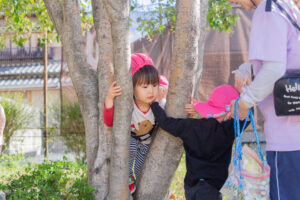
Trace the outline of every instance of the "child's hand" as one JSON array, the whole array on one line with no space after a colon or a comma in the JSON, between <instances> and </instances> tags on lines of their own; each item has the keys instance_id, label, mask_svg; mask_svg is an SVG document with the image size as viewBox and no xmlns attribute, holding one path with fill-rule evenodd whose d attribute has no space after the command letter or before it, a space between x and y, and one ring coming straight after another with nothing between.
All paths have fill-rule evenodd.
<instances>
[{"instance_id":1,"label":"child's hand","mask_svg":"<svg viewBox=\"0 0 300 200\"><path fill-rule=\"evenodd\" d=\"M235 73L235 77L234 80L235 78L234 86L236 90L240 93L242 93L242 89L246 86L247 80L243 79L243 78L236 74Z\"/></svg>"},{"instance_id":2,"label":"child's hand","mask_svg":"<svg viewBox=\"0 0 300 200\"><path fill-rule=\"evenodd\" d=\"M121 95L122 94L122 90L120 86L116 86L116 81L115 81L110 85L105 101L105 107L108 108L114 107L113 106L113 102L114 98Z\"/></svg>"},{"instance_id":3,"label":"child's hand","mask_svg":"<svg viewBox=\"0 0 300 200\"><path fill-rule=\"evenodd\" d=\"M194 102L196 101L191 95L191 101L192 103L190 104L186 104L185 106L185 110L188 114L193 115L197 114L197 112L194 106Z\"/></svg>"},{"instance_id":4,"label":"child's hand","mask_svg":"<svg viewBox=\"0 0 300 200\"><path fill-rule=\"evenodd\" d=\"M250 80L251 76L251 64L249 63L242 63L237 70L232 71L235 75L235 81L234 86L240 94L242 92L242 88L246 86L247 85L247 81Z\"/></svg>"}]
</instances>

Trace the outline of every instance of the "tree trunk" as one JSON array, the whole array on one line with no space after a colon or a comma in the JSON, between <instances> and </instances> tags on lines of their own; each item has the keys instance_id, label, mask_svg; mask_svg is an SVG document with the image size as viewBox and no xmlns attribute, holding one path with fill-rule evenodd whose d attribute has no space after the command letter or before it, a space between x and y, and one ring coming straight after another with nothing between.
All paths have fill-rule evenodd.
<instances>
[{"instance_id":1,"label":"tree trunk","mask_svg":"<svg viewBox=\"0 0 300 200\"><path fill-rule=\"evenodd\" d=\"M85 126L86 137L88 178L89 185L94 186L96 199L129 199L129 193L128 187L129 163L130 123L132 108L132 85L130 65L129 28L129 0L93 0L93 16L99 44L99 57L98 72L89 69L84 52L84 46L78 2L73 0L62 0L62 4L57 0L44 0L47 9L54 26L60 37L64 47L64 52L74 87L80 104ZM167 107L167 114L176 117L186 117L184 110L184 105L189 102L189 97L192 92L192 80L197 68L198 52L200 7L200 0L179 0L177 4L177 21L175 37L174 53L172 59L172 65ZM137 199L166 199L173 175L178 165L183 150L181 140L174 137L160 130L155 137L143 170L136 195ZM112 66L114 67L114 78L122 88L122 96L115 98L115 108L113 133L103 125L103 119L102 112L104 101L111 78Z\"/></svg>"},{"instance_id":2,"label":"tree trunk","mask_svg":"<svg viewBox=\"0 0 300 200\"><path fill-rule=\"evenodd\" d=\"M93 164L97 154L98 146L98 118L99 114L98 107L98 88L97 73L88 68L88 66L84 52L84 40L82 32L80 14L79 6L77 1L69 0L63 0L62 4L57 0L44 0L47 10L56 30L59 35L64 47L64 55L66 55L66 59L70 73L71 78L77 95L83 117L85 128L86 137L88 178L91 181Z\"/></svg>"},{"instance_id":3,"label":"tree trunk","mask_svg":"<svg viewBox=\"0 0 300 200\"><path fill-rule=\"evenodd\" d=\"M200 34L198 46L199 50L198 55L198 67L196 72L195 75L193 83L193 92L192 96L196 98L198 95L198 91L201 78L202 70L203 70L204 54L205 41L206 31L206 27L207 23L206 20L208 9L208 0L200 0L200 27Z\"/></svg>"},{"instance_id":4,"label":"tree trunk","mask_svg":"<svg viewBox=\"0 0 300 200\"><path fill-rule=\"evenodd\" d=\"M122 95L115 99L114 107L115 111L114 116L114 123L112 132L113 144L110 167L109 190L109 199L128 199L129 197L128 179L129 175L129 157L130 135L130 127L133 104L132 81L131 77L130 58L129 28L129 0L105 0L104 3L111 25L111 32L113 44L113 53L114 77L117 82L122 88Z\"/></svg>"},{"instance_id":5,"label":"tree trunk","mask_svg":"<svg viewBox=\"0 0 300 200\"><path fill-rule=\"evenodd\" d=\"M166 111L169 116L176 117L188 117L184 110L184 105L189 103L189 98L192 93L192 83L194 74L196 71L198 63L198 53L200 9L200 0L179 0L176 4L177 19L176 23L175 40L174 49L171 62L171 69L170 84L167 99ZM168 190L170 187L173 175L178 165L183 151L182 142L181 140L172 136L164 131L160 130L155 137L153 143L146 159L137 189L136 198L134 198L139 200L168 199Z\"/></svg>"},{"instance_id":6,"label":"tree trunk","mask_svg":"<svg viewBox=\"0 0 300 200\"><path fill-rule=\"evenodd\" d=\"M107 199L109 191L109 171L111 155L112 141L112 135L111 129L104 125L103 117L102 112L104 105L105 98L108 90L108 86L111 84L113 76L112 61L113 63L112 47L111 26L102 0L92 0L94 24L97 36L99 51L99 57L97 70L98 75L99 97L99 139L99 146L96 158L93 167L92 176L90 180L91 185L95 188L94 192L96 199L101 200Z\"/></svg>"}]
</instances>

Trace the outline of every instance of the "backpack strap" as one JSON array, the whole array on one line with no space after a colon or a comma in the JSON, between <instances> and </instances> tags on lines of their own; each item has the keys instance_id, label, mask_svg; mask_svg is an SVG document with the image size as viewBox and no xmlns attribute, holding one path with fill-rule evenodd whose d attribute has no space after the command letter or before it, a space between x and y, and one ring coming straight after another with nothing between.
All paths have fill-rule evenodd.
<instances>
[{"instance_id":1,"label":"backpack strap","mask_svg":"<svg viewBox=\"0 0 300 200\"><path fill-rule=\"evenodd\" d=\"M296 29L300 32L300 27L292 18L289 14L277 1L278 0L267 0L265 10L267 12L271 12L272 10L272 3L273 1L278 8L288 19Z\"/></svg>"},{"instance_id":2,"label":"backpack strap","mask_svg":"<svg viewBox=\"0 0 300 200\"><path fill-rule=\"evenodd\" d=\"M271 12L272 10L272 0L267 0L265 10L267 12Z\"/></svg>"},{"instance_id":3,"label":"backpack strap","mask_svg":"<svg viewBox=\"0 0 300 200\"><path fill-rule=\"evenodd\" d=\"M285 9L276 1L274 1L275 4L279 9L289 20L296 29L300 32L300 26L296 23Z\"/></svg>"}]
</instances>

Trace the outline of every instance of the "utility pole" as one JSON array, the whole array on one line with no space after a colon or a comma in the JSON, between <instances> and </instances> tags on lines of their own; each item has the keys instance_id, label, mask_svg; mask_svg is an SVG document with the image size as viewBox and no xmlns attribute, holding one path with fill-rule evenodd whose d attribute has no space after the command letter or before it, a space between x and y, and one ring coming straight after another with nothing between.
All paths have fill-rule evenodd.
<instances>
[{"instance_id":1,"label":"utility pole","mask_svg":"<svg viewBox=\"0 0 300 200\"><path fill-rule=\"evenodd\" d=\"M44 54L43 58L44 68L44 156L45 160L48 159L48 118L47 101L48 92L47 89L47 81L48 77L47 68L48 55L47 50L47 30L45 33L45 38L46 38L44 46Z\"/></svg>"}]
</instances>

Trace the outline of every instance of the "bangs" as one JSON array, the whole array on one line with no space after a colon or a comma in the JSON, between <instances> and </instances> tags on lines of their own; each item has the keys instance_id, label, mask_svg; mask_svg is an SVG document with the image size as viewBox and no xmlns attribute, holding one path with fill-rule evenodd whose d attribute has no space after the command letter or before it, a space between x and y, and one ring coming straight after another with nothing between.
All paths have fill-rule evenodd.
<instances>
[{"instance_id":1,"label":"bangs","mask_svg":"<svg viewBox=\"0 0 300 200\"><path fill-rule=\"evenodd\" d=\"M138 85L147 84L145 85L151 84L156 85L154 84L159 84L159 79L158 72L156 68L150 65L146 65L140 69L134 74L133 79L133 87L136 87L134 86Z\"/></svg>"}]
</instances>

